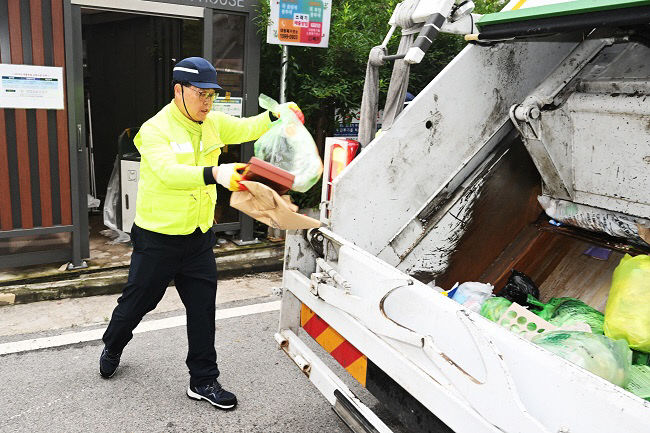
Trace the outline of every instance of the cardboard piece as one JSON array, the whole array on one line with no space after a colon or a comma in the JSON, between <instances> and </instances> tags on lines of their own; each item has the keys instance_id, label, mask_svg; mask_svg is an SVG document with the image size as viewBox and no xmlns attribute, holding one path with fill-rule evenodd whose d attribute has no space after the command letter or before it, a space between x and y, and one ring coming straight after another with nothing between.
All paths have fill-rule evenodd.
<instances>
[{"instance_id":1,"label":"cardboard piece","mask_svg":"<svg viewBox=\"0 0 650 433\"><path fill-rule=\"evenodd\" d=\"M639 236L647 243L650 244L650 227L645 227L644 225L638 224L637 224Z\"/></svg>"},{"instance_id":2,"label":"cardboard piece","mask_svg":"<svg viewBox=\"0 0 650 433\"><path fill-rule=\"evenodd\" d=\"M286 194L291 188L295 179L294 175L267 162L255 157L251 157L249 164L242 175L243 180L249 180L265 184L273 189L281 195Z\"/></svg>"},{"instance_id":3,"label":"cardboard piece","mask_svg":"<svg viewBox=\"0 0 650 433\"><path fill-rule=\"evenodd\" d=\"M271 227L283 230L291 230L300 229L317 228L321 226L320 221L297 213L298 207L292 204L288 195L280 196L276 191L265 185L257 182L249 181L241 181L240 183L246 187L247 191L232 192L230 206Z\"/></svg>"}]
</instances>

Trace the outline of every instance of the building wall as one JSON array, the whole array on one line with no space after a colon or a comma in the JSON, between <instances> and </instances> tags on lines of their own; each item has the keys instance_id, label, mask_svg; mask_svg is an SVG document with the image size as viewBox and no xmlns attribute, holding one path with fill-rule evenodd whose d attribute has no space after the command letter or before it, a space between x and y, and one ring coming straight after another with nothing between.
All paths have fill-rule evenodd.
<instances>
[{"instance_id":1,"label":"building wall","mask_svg":"<svg viewBox=\"0 0 650 433\"><path fill-rule=\"evenodd\" d=\"M67 109L68 103L65 110L23 109L0 109L0 231L4 231L72 224L70 172ZM65 67L63 0L0 0L0 59L2 63Z\"/></svg>"}]
</instances>

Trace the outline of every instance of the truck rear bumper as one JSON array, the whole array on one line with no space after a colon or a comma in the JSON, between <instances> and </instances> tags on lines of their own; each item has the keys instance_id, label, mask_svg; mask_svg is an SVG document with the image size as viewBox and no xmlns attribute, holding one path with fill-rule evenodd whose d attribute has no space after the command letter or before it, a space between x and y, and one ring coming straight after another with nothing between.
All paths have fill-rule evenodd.
<instances>
[{"instance_id":1,"label":"truck rear bumper","mask_svg":"<svg viewBox=\"0 0 650 433\"><path fill-rule=\"evenodd\" d=\"M284 329L275 334L275 338L279 345L303 372L329 402L337 414L354 432L363 433L390 433L393 431L388 427L365 405L353 393L318 357L314 352L307 347L294 332L288 329Z\"/></svg>"}]
</instances>

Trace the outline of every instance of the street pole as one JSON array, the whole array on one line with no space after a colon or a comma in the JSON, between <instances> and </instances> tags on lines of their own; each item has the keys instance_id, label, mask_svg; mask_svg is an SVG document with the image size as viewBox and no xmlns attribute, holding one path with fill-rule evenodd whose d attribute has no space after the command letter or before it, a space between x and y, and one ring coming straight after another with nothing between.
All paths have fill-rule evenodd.
<instances>
[{"instance_id":1,"label":"street pole","mask_svg":"<svg viewBox=\"0 0 650 433\"><path fill-rule=\"evenodd\" d=\"M280 92L279 103L286 103L286 87L288 64L289 59L288 48L287 44L282 46L281 69L280 88Z\"/></svg>"},{"instance_id":2,"label":"street pole","mask_svg":"<svg viewBox=\"0 0 650 433\"><path fill-rule=\"evenodd\" d=\"M286 103L286 87L289 56L288 55L288 46L284 45L282 47L281 66L280 89L279 103L281 104ZM269 226L267 233L270 238L280 239L284 239L286 235L286 231L270 227Z\"/></svg>"}]
</instances>

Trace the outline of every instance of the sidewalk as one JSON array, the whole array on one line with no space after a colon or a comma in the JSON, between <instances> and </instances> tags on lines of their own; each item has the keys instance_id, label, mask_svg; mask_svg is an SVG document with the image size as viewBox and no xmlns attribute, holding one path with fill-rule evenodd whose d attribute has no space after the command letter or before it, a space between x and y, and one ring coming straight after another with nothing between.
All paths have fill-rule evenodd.
<instances>
[{"instance_id":1,"label":"sidewalk","mask_svg":"<svg viewBox=\"0 0 650 433\"><path fill-rule=\"evenodd\" d=\"M127 279L132 248L130 243L113 243L99 232L106 227L94 217L91 221L90 250L90 257L87 261L88 267L84 269L67 271L62 263L7 269L0 270L0 305L18 304L48 300L120 293ZM278 270L282 269L284 249L284 241L264 240L257 244L242 246L238 246L219 233L220 241L214 249L219 278L256 272Z\"/></svg>"}]
</instances>

